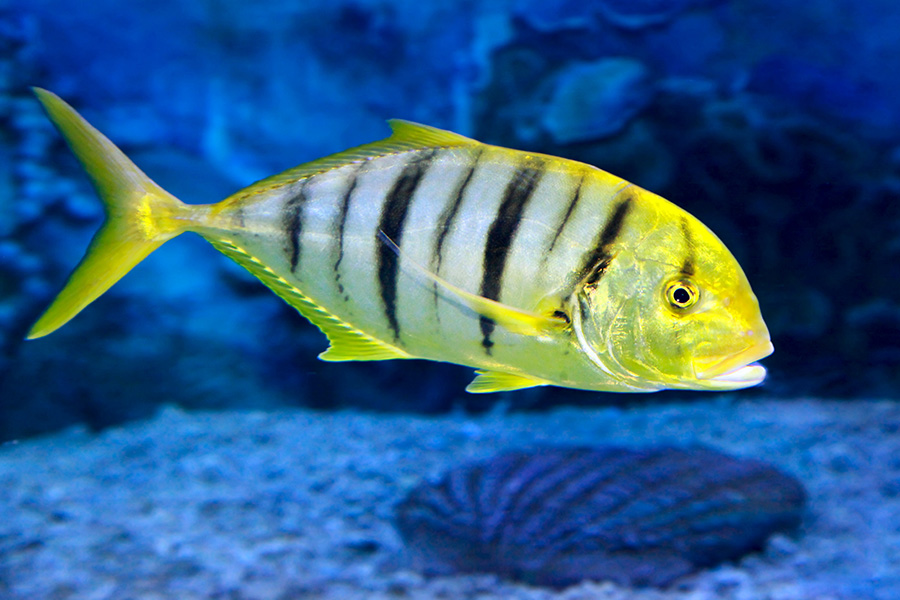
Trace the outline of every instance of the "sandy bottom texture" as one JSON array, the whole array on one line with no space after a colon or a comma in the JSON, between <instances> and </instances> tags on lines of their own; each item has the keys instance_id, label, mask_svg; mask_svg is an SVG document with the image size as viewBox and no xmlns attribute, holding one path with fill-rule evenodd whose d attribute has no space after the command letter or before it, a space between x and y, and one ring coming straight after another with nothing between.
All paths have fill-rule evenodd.
<instances>
[{"instance_id":1,"label":"sandy bottom texture","mask_svg":"<svg viewBox=\"0 0 900 600\"><path fill-rule=\"evenodd\" d=\"M348 412L331 415L301 410L264 413L231 412L191 414L169 408L152 420L94 434L78 430L0 447L0 599L179 599L366 599L697 600L856 600L900 598L900 404L894 402L740 401L714 397L700 402L619 409L560 409L550 413L431 418ZM504 582L491 575L426 578L415 572L392 524L393 505L416 483L461 462L537 442L640 445L703 443L732 454L765 459L802 479L809 493L807 516L798 535L774 537L764 553L683 579L668 590L632 590L594 581L557 591Z\"/></svg>"}]
</instances>

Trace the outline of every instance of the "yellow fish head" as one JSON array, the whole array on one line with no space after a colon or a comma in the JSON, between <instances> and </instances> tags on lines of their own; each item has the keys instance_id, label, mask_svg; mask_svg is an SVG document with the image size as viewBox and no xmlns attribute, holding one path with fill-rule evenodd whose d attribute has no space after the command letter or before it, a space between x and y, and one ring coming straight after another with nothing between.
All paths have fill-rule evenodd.
<instances>
[{"instance_id":1,"label":"yellow fish head","mask_svg":"<svg viewBox=\"0 0 900 600\"><path fill-rule=\"evenodd\" d=\"M581 305L582 339L587 340L605 371L620 379L625 387L648 390L668 388L708 390L733 390L757 385L765 379L766 371L757 361L772 353L773 347L756 298L739 264L720 240L697 219L667 202L666 214L642 215L647 233L629 247L622 247L596 286L582 291Z\"/></svg>"}]
</instances>

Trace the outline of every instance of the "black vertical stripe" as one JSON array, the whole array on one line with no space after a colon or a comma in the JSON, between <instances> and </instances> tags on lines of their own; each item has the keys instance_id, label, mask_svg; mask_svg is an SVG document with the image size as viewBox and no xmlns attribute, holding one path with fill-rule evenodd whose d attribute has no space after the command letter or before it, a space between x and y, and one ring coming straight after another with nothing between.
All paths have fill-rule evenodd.
<instances>
[{"instance_id":1,"label":"black vertical stripe","mask_svg":"<svg viewBox=\"0 0 900 600\"><path fill-rule=\"evenodd\" d=\"M302 209L307 199L306 190L307 179L301 183L299 191L294 195L285 201L282 211L282 225L286 238L286 251L289 255L291 272L296 272L300 256L300 237L302 229Z\"/></svg>"},{"instance_id":2,"label":"black vertical stripe","mask_svg":"<svg viewBox=\"0 0 900 600\"><path fill-rule=\"evenodd\" d=\"M624 220L631 208L631 204L633 200L633 196L628 196L618 203L614 211L612 216L602 230L600 236L599 243L599 247L607 248L615 242L620 234L624 223Z\"/></svg>"},{"instance_id":3,"label":"black vertical stripe","mask_svg":"<svg viewBox=\"0 0 900 600\"><path fill-rule=\"evenodd\" d=\"M554 248L559 238L581 197L582 189L586 175L582 175L582 176L578 183L571 200L563 217L557 228L553 237L545 254L545 259Z\"/></svg>"},{"instance_id":4,"label":"black vertical stripe","mask_svg":"<svg viewBox=\"0 0 900 600\"><path fill-rule=\"evenodd\" d=\"M686 277L692 277L695 273L695 257L695 244L690 232L688 220L682 217L680 222L682 234L685 240L686 254L681 270L682 275Z\"/></svg>"},{"instance_id":5,"label":"black vertical stripe","mask_svg":"<svg viewBox=\"0 0 900 600\"><path fill-rule=\"evenodd\" d=\"M401 248L404 225L413 196L425 173L432 163L436 150L424 152L407 164L387 195L383 205L378 227L376 232L378 278L380 293L383 302L385 314L396 341L400 337L399 325L396 315L396 305L399 271L399 258L392 248L377 237L380 231Z\"/></svg>"},{"instance_id":6,"label":"black vertical stripe","mask_svg":"<svg viewBox=\"0 0 900 600\"><path fill-rule=\"evenodd\" d=\"M481 288L481 295L492 300L499 300L503 274L513 240L528 201L532 196L542 173L542 162L534 159L529 165L518 169L507 186L496 216L487 234L483 258L483 272ZM480 316L480 326L483 336L482 344L488 355L494 342L490 339L496 323L488 317Z\"/></svg>"},{"instance_id":7,"label":"black vertical stripe","mask_svg":"<svg viewBox=\"0 0 900 600\"><path fill-rule=\"evenodd\" d=\"M443 210L438 218L436 225L437 236L435 240L431 254L434 273L439 274L443 258L443 249L446 238L454 223L465 196L466 189L473 178L484 148L479 148L474 156L468 171L458 187L449 205ZM439 297L438 285L434 284L433 288L434 298L436 307Z\"/></svg>"},{"instance_id":8,"label":"black vertical stripe","mask_svg":"<svg viewBox=\"0 0 900 600\"><path fill-rule=\"evenodd\" d=\"M345 229L347 219L352 196L356 188L360 174L361 166L356 166L349 178L349 182L348 187L344 194L338 211L336 227L337 231L334 235L337 245L337 256L333 268L335 280L339 293L344 294L343 286L340 280L341 276L339 268L343 258Z\"/></svg>"},{"instance_id":9,"label":"black vertical stripe","mask_svg":"<svg viewBox=\"0 0 900 600\"><path fill-rule=\"evenodd\" d=\"M614 244L621 232L627 215L631 209L633 197L628 195L616 205L611 216L599 233L592 249L586 256L577 272L576 282L585 286L595 285L603 275L611 260L610 247Z\"/></svg>"},{"instance_id":10,"label":"black vertical stripe","mask_svg":"<svg viewBox=\"0 0 900 600\"><path fill-rule=\"evenodd\" d=\"M449 206L444 209L438 219L436 228L438 233L432 252L432 261L436 274L439 270L443 259L442 253L443 247L446 237L452 226L462 204L466 189L472 179L481 156L483 152L483 148L479 148L477 153L474 157L467 173L458 187L452 201Z\"/></svg>"}]
</instances>

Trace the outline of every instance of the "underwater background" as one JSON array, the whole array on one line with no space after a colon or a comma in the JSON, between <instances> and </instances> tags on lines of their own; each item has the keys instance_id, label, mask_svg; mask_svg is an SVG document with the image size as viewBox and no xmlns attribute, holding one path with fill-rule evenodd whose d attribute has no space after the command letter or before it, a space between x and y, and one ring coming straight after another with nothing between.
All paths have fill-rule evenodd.
<instances>
[{"instance_id":1,"label":"underwater background","mask_svg":"<svg viewBox=\"0 0 900 600\"><path fill-rule=\"evenodd\" d=\"M77 5L57 0L0 0L0 441L0 598L879 598L900 598L900 78L900 9L893 0L822 0L792 4L774 0L382 1L285 2L95 0ZM763 386L726 394L667 392L650 395L602 394L549 387L492 395L466 395L471 369L428 362L324 363L315 358L327 345L323 335L251 276L194 235L167 243L58 333L29 342L24 335L62 285L103 218L101 207L76 161L44 115L29 88L36 85L59 93L163 187L189 203L212 203L259 179L332 152L387 136L387 118L402 118L446 128L488 143L563 156L593 164L668 198L706 223L734 253L755 289L775 347ZM705 445L736 456L767 461L797 479L807 492L800 526L774 536L761 553L690 576L658 590L605 581L556 590L496 574L423 576L394 526L394 506L421 481L499 451L536 444Z\"/></svg>"}]
</instances>

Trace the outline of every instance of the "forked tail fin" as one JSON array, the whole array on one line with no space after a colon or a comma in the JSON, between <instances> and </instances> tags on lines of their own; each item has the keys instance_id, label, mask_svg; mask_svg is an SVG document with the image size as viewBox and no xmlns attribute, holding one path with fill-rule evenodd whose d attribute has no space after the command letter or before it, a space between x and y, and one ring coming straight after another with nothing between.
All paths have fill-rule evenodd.
<instances>
[{"instance_id":1,"label":"forked tail fin","mask_svg":"<svg viewBox=\"0 0 900 600\"><path fill-rule=\"evenodd\" d=\"M103 203L106 216L104 223L93 238L84 256L71 275L63 289L28 333L28 340L44 336L60 328L163 243L190 228L192 209L162 189L150 179L107 138L84 119L68 104L51 92L35 87L35 92L47 113L85 169Z\"/></svg>"}]
</instances>

